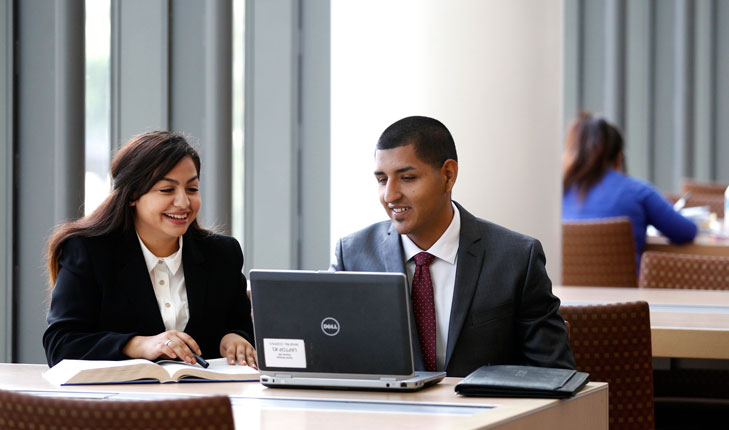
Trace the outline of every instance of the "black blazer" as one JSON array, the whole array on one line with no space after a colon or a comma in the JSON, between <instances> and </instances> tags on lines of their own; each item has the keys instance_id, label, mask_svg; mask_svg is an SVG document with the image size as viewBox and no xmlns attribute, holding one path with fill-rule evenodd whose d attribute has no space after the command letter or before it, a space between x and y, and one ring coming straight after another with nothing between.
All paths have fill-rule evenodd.
<instances>
[{"instance_id":1,"label":"black blazer","mask_svg":"<svg viewBox=\"0 0 729 430\"><path fill-rule=\"evenodd\" d=\"M131 338L138 335L151 336L166 331L136 232L132 231L125 233L120 232L99 237L71 237L63 243L60 258L60 268L47 317L48 327L42 337L49 366L63 359L121 360L130 358L122 353L123 348ZM184 235L182 262L184 271L190 317L184 331L196 340L205 358L220 357L219 345L223 336L231 332L239 334L254 344L250 302L247 295L245 278L242 273L243 257L239 244L234 238L215 234L188 232Z\"/></svg>"},{"instance_id":2,"label":"black blazer","mask_svg":"<svg viewBox=\"0 0 729 430\"><path fill-rule=\"evenodd\" d=\"M446 369L448 376L464 376L483 365L517 364L575 369L575 361L569 345L564 321L558 312L560 301L551 291L551 282L545 270L545 256L539 241L475 217L456 203L461 217L461 225L454 293L450 318L446 352ZM373 225L339 240L336 249L337 262L332 266L334 270L357 271L405 272L400 236L388 220ZM413 349L416 370L423 370L424 366L416 329L413 322Z\"/></svg>"}]
</instances>

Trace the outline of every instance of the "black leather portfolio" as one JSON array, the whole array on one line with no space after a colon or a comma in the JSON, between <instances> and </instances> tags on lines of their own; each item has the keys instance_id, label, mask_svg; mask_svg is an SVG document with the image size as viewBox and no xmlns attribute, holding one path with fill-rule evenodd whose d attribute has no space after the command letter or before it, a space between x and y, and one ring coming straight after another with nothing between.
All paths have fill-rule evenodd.
<instances>
[{"instance_id":1,"label":"black leather portfolio","mask_svg":"<svg viewBox=\"0 0 729 430\"><path fill-rule=\"evenodd\" d=\"M484 366L471 373L460 383L456 385L455 391L460 394L469 396L556 398L567 398L572 396L582 388L588 381L589 374L566 369L511 365L496 365L492 366Z\"/></svg>"}]
</instances>

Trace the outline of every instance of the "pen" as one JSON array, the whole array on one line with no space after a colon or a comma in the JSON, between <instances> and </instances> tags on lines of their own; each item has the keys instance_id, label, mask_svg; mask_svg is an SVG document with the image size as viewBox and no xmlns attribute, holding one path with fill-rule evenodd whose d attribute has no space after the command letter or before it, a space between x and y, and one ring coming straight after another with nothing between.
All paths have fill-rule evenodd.
<instances>
[{"instance_id":1,"label":"pen","mask_svg":"<svg viewBox=\"0 0 729 430\"><path fill-rule=\"evenodd\" d=\"M691 195L691 191L688 191L681 197L677 200L673 206L673 210L679 211L684 208L688 199L689 199Z\"/></svg>"},{"instance_id":2,"label":"pen","mask_svg":"<svg viewBox=\"0 0 729 430\"><path fill-rule=\"evenodd\" d=\"M200 364L203 368L207 368L209 367L209 363L199 355L193 352L192 353L196 360L198 364Z\"/></svg>"}]
</instances>

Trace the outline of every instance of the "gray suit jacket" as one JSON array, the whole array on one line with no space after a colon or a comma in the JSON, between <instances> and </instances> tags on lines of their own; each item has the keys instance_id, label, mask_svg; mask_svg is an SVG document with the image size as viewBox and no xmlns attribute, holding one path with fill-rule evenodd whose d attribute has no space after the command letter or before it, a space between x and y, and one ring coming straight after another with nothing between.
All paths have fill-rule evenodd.
<instances>
[{"instance_id":1,"label":"gray suit jacket","mask_svg":"<svg viewBox=\"0 0 729 430\"><path fill-rule=\"evenodd\" d=\"M483 365L517 364L575 369L575 361L569 346L565 324L558 312L560 301L551 291L551 282L545 270L545 257L540 241L475 217L456 203L461 216L461 225L454 293L447 340L446 369L448 376L464 376ZM388 220L370 226L338 241L336 248L337 261L332 267L338 271L405 272L400 236ZM423 370L424 366L416 330L413 323L413 346L416 370Z\"/></svg>"}]
</instances>

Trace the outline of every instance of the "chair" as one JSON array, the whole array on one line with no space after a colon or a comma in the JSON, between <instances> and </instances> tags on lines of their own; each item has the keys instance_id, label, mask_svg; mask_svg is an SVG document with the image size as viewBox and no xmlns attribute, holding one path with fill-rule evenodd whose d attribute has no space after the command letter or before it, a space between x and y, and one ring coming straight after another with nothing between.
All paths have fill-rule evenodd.
<instances>
[{"instance_id":1,"label":"chair","mask_svg":"<svg viewBox=\"0 0 729 430\"><path fill-rule=\"evenodd\" d=\"M693 194L714 195L721 196L723 197L725 191L729 184L703 181L699 181L692 179L684 178L682 181L682 195L689 191Z\"/></svg>"},{"instance_id":2,"label":"chair","mask_svg":"<svg viewBox=\"0 0 729 430\"><path fill-rule=\"evenodd\" d=\"M0 428L4 430L29 429L61 430L70 429L78 430L143 429L168 430L184 429L195 430L234 430L234 425L230 400L227 396L216 396L166 400L142 401L84 400L40 396L0 390Z\"/></svg>"},{"instance_id":3,"label":"chair","mask_svg":"<svg viewBox=\"0 0 729 430\"><path fill-rule=\"evenodd\" d=\"M729 410L729 370L725 369L675 367L672 363L670 369L654 371L654 388L656 413L659 420L685 428L693 427L706 428L716 416L725 416ZM642 257L639 287L646 288L717 289L729 289L729 257L720 257L647 251ZM686 421L685 416L694 417Z\"/></svg>"},{"instance_id":4,"label":"chair","mask_svg":"<svg viewBox=\"0 0 729 430\"><path fill-rule=\"evenodd\" d=\"M624 429L653 429L655 425L653 395L653 372L649 307L646 301L598 305L572 306L560 306L560 313L564 319L571 322L570 345L574 354L578 370L590 373L590 380L609 382L609 425L611 430Z\"/></svg>"},{"instance_id":5,"label":"chair","mask_svg":"<svg viewBox=\"0 0 729 430\"><path fill-rule=\"evenodd\" d=\"M645 251L642 256L639 286L643 288L669 288L692 289L729 290L729 257L711 256L650 251Z\"/></svg>"},{"instance_id":6,"label":"chair","mask_svg":"<svg viewBox=\"0 0 729 430\"><path fill-rule=\"evenodd\" d=\"M729 410L729 370L708 368L685 368L680 365L674 367L672 359L671 369L656 370L654 374L655 388L654 386L656 414L659 422L665 422L685 428L707 428L716 416L726 416ZM639 286L643 288L721 289L729 289L729 257L719 257L648 251L642 257ZM694 418L687 420L686 415Z\"/></svg>"},{"instance_id":7,"label":"chair","mask_svg":"<svg viewBox=\"0 0 729 430\"><path fill-rule=\"evenodd\" d=\"M692 192L687 199L684 207L691 207L708 206L710 212L716 213L718 218L724 218L724 194L714 194L698 193ZM665 194L665 196L671 203L675 203L681 196L673 194Z\"/></svg>"},{"instance_id":8,"label":"chair","mask_svg":"<svg viewBox=\"0 0 729 430\"><path fill-rule=\"evenodd\" d=\"M562 222L562 285L597 286L637 287L637 275L634 239L630 220L626 217Z\"/></svg>"},{"instance_id":9,"label":"chair","mask_svg":"<svg viewBox=\"0 0 729 430\"><path fill-rule=\"evenodd\" d=\"M686 207L708 206L710 212L716 213L718 218L724 218L724 195L702 194L691 194L687 200Z\"/></svg>"}]
</instances>

